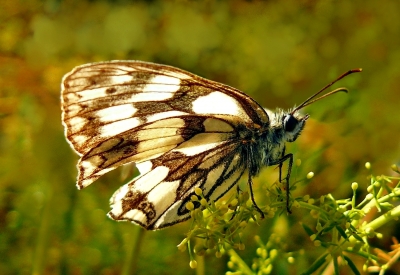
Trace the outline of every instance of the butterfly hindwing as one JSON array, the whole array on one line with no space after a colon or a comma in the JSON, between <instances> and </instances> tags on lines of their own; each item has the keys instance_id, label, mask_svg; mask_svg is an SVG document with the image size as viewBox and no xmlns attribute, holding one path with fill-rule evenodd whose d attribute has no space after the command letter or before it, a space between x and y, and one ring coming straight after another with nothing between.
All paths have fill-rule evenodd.
<instances>
[{"instance_id":1,"label":"butterfly hindwing","mask_svg":"<svg viewBox=\"0 0 400 275\"><path fill-rule=\"evenodd\" d=\"M193 139L197 143L197 148L191 145L192 140L185 141L173 150L156 158L137 164L140 174L136 179L118 189L111 199L112 209L108 215L115 220L129 220L140 224L147 229L156 229L171 225L189 218L191 214L185 207L196 187L202 188L206 200L216 200L228 191L231 187L235 185L244 172L245 168L240 147L237 138L228 139L226 133L209 132L196 135Z\"/></svg>"}]
</instances>

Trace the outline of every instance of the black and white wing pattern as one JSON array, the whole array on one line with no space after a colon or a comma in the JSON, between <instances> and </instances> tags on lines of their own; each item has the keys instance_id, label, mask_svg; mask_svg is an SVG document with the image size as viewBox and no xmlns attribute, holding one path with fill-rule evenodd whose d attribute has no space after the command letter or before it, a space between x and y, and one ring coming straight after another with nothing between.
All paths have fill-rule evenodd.
<instances>
[{"instance_id":1,"label":"black and white wing pattern","mask_svg":"<svg viewBox=\"0 0 400 275\"><path fill-rule=\"evenodd\" d=\"M112 219L133 221L148 229L157 229L175 224L189 218L191 214L185 207L196 187L201 188L206 199L215 200L219 198L235 185L248 168L249 144L253 142L254 133L268 130L269 118L266 112L252 99L240 91L226 85L205 79L180 69L168 66L138 61L113 61L82 65L65 75L62 82L62 117L66 137L72 147L79 155L77 187L81 189L89 185L106 173L124 164L135 163L141 174L116 191L110 201L112 209L108 214Z\"/></svg>"}]
</instances>

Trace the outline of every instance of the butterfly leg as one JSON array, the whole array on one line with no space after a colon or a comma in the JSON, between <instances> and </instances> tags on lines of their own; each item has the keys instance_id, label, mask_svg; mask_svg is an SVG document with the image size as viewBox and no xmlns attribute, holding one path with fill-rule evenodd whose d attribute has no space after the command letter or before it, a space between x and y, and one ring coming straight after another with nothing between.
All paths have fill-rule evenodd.
<instances>
[{"instance_id":1,"label":"butterfly leg","mask_svg":"<svg viewBox=\"0 0 400 275\"><path fill-rule=\"evenodd\" d=\"M292 168L293 160L293 154L289 153L290 154L285 155L285 147L284 150L282 152L282 156L280 160L278 161L279 167L279 181L282 182L282 172L283 162L286 162L284 161L289 160L287 174L285 178L286 182L286 205L287 211L290 215L292 213L290 209L290 204L289 206L290 200L290 184L289 182Z\"/></svg>"},{"instance_id":2,"label":"butterfly leg","mask_svg":"<svg viewBox=\"0 0 400 275\"><path fill-rule=\"evenodd\" d=\"M247 152L247 160L248 178L248 182L247 182L249 187L250 195L252 202L257 211L260 213L262 219L265 217L263 212L258 206L255 201L253 191L252 184L253 186L252 179L252 172L251 174L252 168L252 164L251 157L253 156L252 152L252 148L253 147L249 146Z\"/></svg>"},{"instance_id":3,"label":"butterfly leg","mask_svg":"<svg viewBox=\"0 0 400 275\"><path fill-rule=\"evenodd\" d=\"M240 206L238 205L237 204L235 211L230 219L230 221L234 219L238 211ZM238 184L236 187L237 195L238 199L241 191L241 190Z\"/></svg>"},{"instance_id":4,"label":"butterfly leg","mask_svg":"<svg viewBox=\"0 0 400 275\"><path fill-rule=\"evenodd\" d=\"M250 192L250 196L253 204L256 209L260 214L261 215L261 219L265 218L264 217L264 213L263 212L258 206L255 201L252 187L253 183L252 182L252 177L250 173L249 174L248 179L248 183Z\"/></svg>"},{"instance_id":5,"label":"butterfly leg","mask_svg":"<svg viewBox=\"0 0 400 275\"><path fill-rule=\"evenodd\" d=\"M280 161L279 164L279 182L282 182L282 175L283 161ZM284 146L281 156L282 159L285 155L285 150L286 148Z\"/></svg>"}]
</instances>

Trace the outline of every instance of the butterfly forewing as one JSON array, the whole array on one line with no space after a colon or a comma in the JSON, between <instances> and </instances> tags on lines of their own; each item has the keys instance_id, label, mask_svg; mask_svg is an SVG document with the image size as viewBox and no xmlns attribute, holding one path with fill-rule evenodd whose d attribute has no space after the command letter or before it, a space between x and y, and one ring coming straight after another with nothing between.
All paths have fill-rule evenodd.
<instances>
[{"instance_id":1,"label":"butterfly forewing","mask_svg":"<svg viewBox=\"0 0 400 275\"><path fill-rule=\"evenodd\" d=\"M89 64L77 67L63 78L62 89L62 99L63 121L66 136L71 145L81 157L78 166L78 188L84 188L104 174L122 165L133 162L140 168L141 175L119 189L111 199L112 209L110 213L111 217L118 220L131 220L149 229L155 229L173 224L188 218L189 214L184 206L196 186L202 188L207 199L217 199L235 184L244 172L245 166L243 159L243 138L251 131L269 124L268 115L255 101L238 90L222 84L208 80L182 70L173 67L137 61L113 61Z\"/></svg>"}]
</instances>

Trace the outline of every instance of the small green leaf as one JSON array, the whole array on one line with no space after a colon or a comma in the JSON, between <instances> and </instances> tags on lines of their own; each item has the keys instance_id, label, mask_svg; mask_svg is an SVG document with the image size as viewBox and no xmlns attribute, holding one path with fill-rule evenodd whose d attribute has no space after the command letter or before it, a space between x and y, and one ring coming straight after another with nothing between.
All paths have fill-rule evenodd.
<instances>
[{"instance_id":1,"label":"small green leaf","mask_svg":"<svg viewBox=\"0 0 400 275\"><path fill-rule=\"evenodd\" d=\"M336 228L342 237L346 239L347 241L348 237L346 233L343 229L344 228L339 227L341 226L336 226Z\"/></svg>"},{"instance_id":2,"label":"small green leaf","mask_svg":"<svg viewBox=\"0 0 400 275\"><path fill-rule=\"evenodd\" d=\"M334 223L332 223L330 224L321 231L324 233L329 232L337 225Z\"/></svg>"},{"instance_id":3,"label":"small green leaf","mask_svg":"<svg viewBox=\"0 0 400 275\"><path fill-rule=\"evenodd\" d=\"M312 235L316 233L309 227L305 224L303 223L301 223L301 224L303 228L310 237Z\"/></svg>"},{"instance_id":4,"label":"small green leaf","mask_svg":"<svg viewBox=\"0 0 400 275\"><path fill-rule=\"evenodd\" d=\"M336 275L340 275L340 270L338 262L337 257L333 255L332 257L334 265L334 271Z\"/></svg>"},{"instance_id":5,"label":"small green leaf","mask_svg":"<svg viewBox=\"0 0 400 275\"><path fill-rule=\"evenodd\" d=\"M350 258L344 255L343 256L344 258L347 262L349 266L355 275L361 275L361 274L354 263L352 261Z\"/></svg>"},{"instance_id":6,"label":"small green leaf","mask_svg":"<svg viewBox=\"0 0 400 275\"><path fill-rule=\"evenodd\" d=\"M326 253L321 256L310 266L308 270L302 273L302 275L306 275L311 274L317 270L319 268L326 262L326 257L330 254Z\"/></svg>"},{"instance_id":7,"label":"small green leaf","mask_svg":"<svg viewBox=\"0 0 400 275\"><path fill-rule=\"evenodd\" d=\"M358 232L354 232L352 235L354 238L363 243L364 243L364 240L356 233Z\"/></svg>"}]
</instances>

